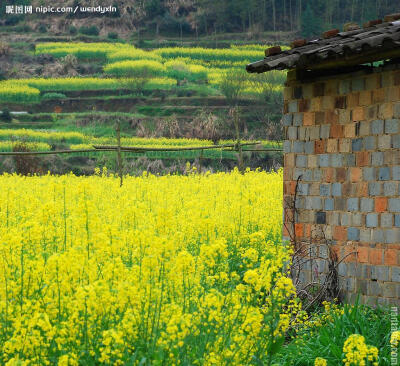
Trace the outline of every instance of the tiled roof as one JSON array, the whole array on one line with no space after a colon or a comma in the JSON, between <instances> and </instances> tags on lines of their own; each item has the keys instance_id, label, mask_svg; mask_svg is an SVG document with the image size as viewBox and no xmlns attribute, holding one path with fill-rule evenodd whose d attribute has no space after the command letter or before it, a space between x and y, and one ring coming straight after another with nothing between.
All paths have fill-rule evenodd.
<instances>
[{"instance_id":1,"label":"tiled roof","mask_svg":"<svg viewBox=\"0 0 400 366\"><path fill-rule=\"evenodd\" d=\"M377 61L388 58L395 58L400 57L400 14L394 14L385 17L385 23L380 20L366 22L361 30L356 24L350 24L345 28L347 31L341 32L336 29L323 33L323 38L309 41L303 40L297 40L291 43L292 48L288 50L282 51L279 46L271 47L265 51L266 57L262 60L250 64L246 66L248 72L258 73L273 70L294 69L324 69L357 65L365 63Z\"/></svg>"}]
</instances>

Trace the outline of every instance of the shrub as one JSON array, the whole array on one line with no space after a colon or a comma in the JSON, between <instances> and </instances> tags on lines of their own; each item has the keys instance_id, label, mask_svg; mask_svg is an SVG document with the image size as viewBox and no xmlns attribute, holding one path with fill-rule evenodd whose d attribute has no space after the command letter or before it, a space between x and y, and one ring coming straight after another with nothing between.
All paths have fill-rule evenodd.
<instances>
[{"instance_id":1,"label":"shrub","mask_svg":"<svg viewBox=\"0 0 400 366\"><path fill-rule=\"evenodd\" d=\"M111 39L118 39L118 33L116 32L109 32L108 34L108 38Z\"/></svg>"},{"instance_id":2,"label":"shrub","mask_svg":"<svg viewBox=\"0 0 400 366\"><path fill-rule=\"evenodd\" d=\"M77 28L75 26L71 25L69 28L69 33L72 35L76 35L77 33Z\"/></svg>"},{"instance_id":3,"label":"shrub","mask_svg":"<svg viewBox=\"0 0 400 366\"><path fill-rule=\"evenodd\" d=\"M41 25L40 23L37 29L40 33L45 33L47 32L47 28L45 24L41 23Z\"/></svg>"},{"instance_id":4,"label":"shrub","mask_svg":"<svg viewBox=\"0 0 400 366\"><path fill-rule=\"evenodd\" d=\"M8 108L3 108L2 114L0 116L1 120L5 122L10 122L12 121L12 117L10 112Z\"/></svg>"},{"instance_id":5,"label":"shrub","mask_svg":"<svg viewBox=\"0 0 400 366\"><path fill-rule=\"evenodd\" d=\"M99 35L99 31L98 27L94 26L88 26L90 27L83 26L79 28L79 33L86 35L97 36Z\"/></svg>"}]
</instances>

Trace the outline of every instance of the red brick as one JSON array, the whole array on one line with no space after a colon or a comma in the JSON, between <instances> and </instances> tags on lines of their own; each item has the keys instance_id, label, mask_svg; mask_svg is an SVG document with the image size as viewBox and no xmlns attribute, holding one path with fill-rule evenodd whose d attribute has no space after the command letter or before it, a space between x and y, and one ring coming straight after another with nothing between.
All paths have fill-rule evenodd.
<instances>
[{"instance_id":1,"label":"red brick","mask_svg":"<svg viewBox=\"0 0 400 366\"><path fill-rule=\"evenodd\" d=\"M338 109L345 109L346 107L346 97L344 96L337 96L335 100L335 108Z\"/></svg>"},{"instance_id":2,"label":"red brick","mask_svg":"<svg viewBox=\"0 0 400 366\"><path fill-rule=\"evenodd\" d=\"M367 22L363 23L363 28L368 28L382 23L382 19L378 19L374 20L371 20Z\"/></svg>"},{"instance_id":3,"label":"red brick","mask_svg":"<svg viewBox=\"0 0 400 366\"><path fill-rule=\"evenodd\" d=\"M298 39L296 40L295 40L290 44L291 48L294 48L301 47L307 44L307 40L305 39Z\"/></svg>"},{"instance_id":4,"label":"red brick","mask_svg":"<svg viewBox=\"0 0 400 366\"><path fill-rule=\"evenodd\" d=\"M328 139L327 142L327 152L332 153L334 153L338 151L338 139Z\"/></svg>"},{"instance_id":5,"label":"red brick","mask_svg":"<svg viewBox=\"0 0 400 366\"><path fill-rule=\"evenodd\" d=\"M322 106L323 110L330 110L334 109L335 105L335 97L333 96L327 95L322 98Z\"/></svg>"},{"instance_id":6,"label":"red brick","mask_svg":"<svg viewBox=\"0 0 400 366\"><path fill-rule=\"evenodd\" d=\"M315 123L316 125L320 125L325 123L325 112L319 111L317 112L315 112Z\"/></svg>"},{"instance_id":7,"label":"red brick","mask_svg":"<svg viewBox=\"0 0 400 366\"><path fill-rule=\"evenodd\" d=\"M284 166L287 167L294 167L295 165L295 154L293 153L286 153L288 154L284 154Z\"/></svg>"},{"instance_id":8,"label":"red brick","mask_svg":"<svg viewBox=\"0 0 400 366\"><path fill-rule=\"evenodd\" d=\"M359 101L359 105L362 106L368 106L371 104L372 100L372 95L371 91L362 91L360 92Z\"/></svg>"},{"instance_id":9,"label":"red brick","mask_svg":"<svg viewBox=\"0 0 400 366\"><path fill-rule=\"evenodd\" d=\"M305 112L303 115L303 125L306 126L310 126L315 124L315 113L311 112Z\"/></svg>"},{"instance_id":10,"label":"red brick","mask_svg":"<svg viewBox=\"0 0 400 366\"><path fill-rule=\"evenodd\" d=\"M374 104L384 102L385 96L383 87L379 89L373 90L372 95L372 101Z\"/></svg>"},{"instance_id":11,"label":"red brick","mask_svg":"<svg viewBox=\"0 0 400 366\"><path fill-rule=\"evenodd\" d=\"M347 182L342 185L342 195L343 197L347 197L351 195L352 189L352 184L353 183Z\"/></svg>"},{"instance_id":12,"label":"red brick","mask_svg":"<svg viewBox=\"0 0 400 366\"><path fill-rule=\"evenodd\" d=\"M344 137L343 126L341 125L331 125L330 132L330 137L333 138L340 138Z\"/></svg>"},{"instance_id":13,"label":"red brick","mask_svg":"<svg viewBox=\"0 0 400 366\"><path fill-rule=\"evenodd\" d=\"M369 248L367 247L361 247L359 246L357 250L357 259L359 263L368 263L368 256Z\"/></svg>"},{"instance_id":14,"label":"red brick","mask_svg":"<svg viewBox=\"0 0 400 366\"><path fill-rule=\"evenodd\" d=\"M357 184L357 188L358 196L363 197L367 197L369 196L368 191L368 182L361 182Z\"/></svg>"},{"instance_id":15,"label":"red brick","mask_svg":"<svg viewBox=\"0 0 400 366\"><path fill-rule=\"evenodd\" d=\"M356 155L356 165L359 166L369 166L370 164L370 154L368 151L364 151L362 152L357 152Z\"/></svg>"},{"instance_id":16,"label":"red brick","mask_svg":"<svg viewBox=\"0 0 400 366\"><path fill-rule=\"evenodd\" d=\"M355 136L355 124L351 123L344 126L344 137L349 138L354 138Z\"/></svg>"},{"instance_id":17,"label":"red brick","mask_svg":"<svg viewBox=\"0 0 400 366\"><path fill-rule=\"evenodd\" d=\"M334 182L335 178L335 169L333 168L326 168L324 174L324 181L328 183L330 183Z\"/></svg>"},{"instance_id":18,"label":"red brick","mask_svg":"<svg viewBox=\"0 0 400 366\"><path fill-rule=\"evenodd\" d=\"M296 223L295 226L295 234L297 238L302 238L303 236L303 228L304 230L303 224Z\"/></svg>"},{"instance_id":19,"label":"red brick","mask_svg":"<svg viewBox=\"0 0 400 366\"><path fill-rule=\"evenodd\" d=\"M336 240L343 241L347 240L347 231L346 227L342 226L335 226L334 229L333 238Z\"/></svg>"},{"instance_id":20,"label":"red brick","mask_svg":"<svg viewBox=\"0 0 400 366\"><path fill-rule=\"evenodd\" d=\"M265 51L265 55L266 57L278 54L282 52L281 47L279 46L272 46L274 47L267 48Z\"/></svg>"},{"instance_id":21,"label":"red brick","mask_svg":"<svg viewBox=\"0 0 400 366\"><path fill-rule=\"evenodd\" d=\"M400 250L394 249L386 249L384 253L384 264L387 265L396 265L398 264L397 259L399 251Z\"/></svg>"},{"instance_id":22,"label":"red brick","mask_svg":"<svg viewBox=\"0 0 400 366\"><path fill-rule=\"evenodd\" d=\"M385 101L387 102L391 102L398 101L399 99L399 88L394 86L395 87L391 87L385 88Z\"/></svg>"},{"instance_id":23,"label":"red brick","mask_svg":"<svg viewBox=\"0 0 400 366\"><path fill-rule=\"evenodd\" d=\"M360 121L365 119L364 108L360 107L356 107L356 108L352 110L352 117L353 121Z\"/></svg>"},{"instance_id":24,"label":"red brick","mask_svg":"<svg viewBox=\"0 0 400 366\"><path fill-rule=\"evenodd\" d=\"M308 99L303 99L299 101L299 112L308 112L310 108L310 100Z\"/></svg>"},{"instance_id":25,"label":"red brick","mask_svg":"<svg viewBox=\"0 0 400 366\"><path fill-rule=\"evenodd\" d=\"M336 171L336 179L338 182L342 182L346 181L347 173L347 168L337 168Z\"/></svg>"},{"instance_id":26,"label":"red brick","mask_svg":"<svg viewBox=\"0 0 400 366\"><path fill-rule=\"evenodd\" d=\"M384 103L379 106L378 114L378 118L385 119L389 119L393 117L393 104L391 103Z\"/></svg>"},{"instance_id":27,"label":"red brick","mask_svg":"<svg viewBox=\"0 0 400 366\"><path fill-rule=\"evenodd\" d=\"M311 224L305 224L304 227L305 235L304 233L305 237L310 238L311 236Z\"/></svg>"},{"instance_id":28,"label":"red brick","mask_svg":"<svg viewBox=\"0 0 400 366\"><path fill-rule=\"evenodd\" d=\"M287 114L288 112L288 102L286 101L284 101L283 110L283 114Z\"/></svg>"},{"instance_id":29,"label":"red brick","mask_svg":"<svg viewBox=\"0 0 400 366\"><path fill-rule=\"evenodd\" d=\"M366 89L369 90L373 90L381 88L381 75L379 74L371 74L373 75L369 75L366 79Z\"/></svg>"},{"instance_id":30,"label":"red brick","mask_svg":"<svg viewBox=\"0 0 400 366\"><path fill-rule=\"evenodd\" d=\"M283 225L283 236L289 237L290 235L288 230L286 226L287 225Z\"/></svg>"},{"instance_id":31,"label":"red brick","mask_svg":"<svg viewBox=\"0 0 400 366\"><path fill-rule=\"evenodd\" d=\"M375 212L384 212L387 210L387 206L388 200L386 197L379 197L375 198Z\"/></svg>"},{"instance_id":32,"label":"red brick","mask_svg":"<svg viewBox=\"0 0 400 366\"><path fill-rule=\"evenodd\" d=\"M353 167L351 168L350 169L350 178L351 182L357 182L361 180L362 173L362 169L357 167Z\"/></svg>"},{"instance_id":33,"label":"red brick","mask_svg":"<svg viewBox=\"0 0 400 366\"><path fill-rule=\"evenodd\" d=\"M338 32L339 34L339 29L331 29L333 30L325 31L322 35L324 39L326 39L331 38L337 36Z\"/></svg>"},{"instance_id":34,"label":"red brick","mask_svg":"<svg viewBox=\"0 0 400 366\"><path fill-rule=\"evenodd\" d=\"M357 251L354 246L351 246L347 245L344 249L344 262L355 262L357 258Z\"/></svg>"},{"instance_id":35,"label":"red brick","mask_svg":"<svg viewBox=\"0 0 400 366\"><path fill-rule=\"evenodd\" d=\"M325 153L325 140L316 140L315 143L315 154L320 154Z\"/></svg>"},{"instance_id":36,"label":"red brick","mask_svg":"<svg viewBox=\"0 0 400 366\"><path fill-rule=\"evenodd\" d=\"M356 93L351 93L347 95L347 108L354 108L358 106L359 106L359 94L358 92Z\"/></svg>"},{"instance_id":37,"label":"red brick","mask_svg":"<svg viewBox=\"0 0 400 366\"><path fill-rule=\"evenodd\" d=\"M375 265L379 265L382 264L383 260L383 251L382 249L370 248L369 253L369 264Z\"/></svg>"},{"instance_id":38,"label":"red brick","mask_svg":"<svg viewBox=\"0 0 400 366\"><path fill-rule=\"evenodd\" d=\"M296 186L297 182L295 181L291 181L290 184L290 194L294 195L292 194L294 194L296 190Z\"/></svg>"},{"instance_id":39,"label":"red brick","mask_svg":"<svg viewBox=\"0 0 400 366\"><path fill-rule=\"evenodd\" d=\"M339 121L339 116L337 112L335 111L327 111L325 114L326 123L333 124L337 124Z\"/></svg>"},{"instance_id":40,"label":"red brick","mask_svg":"<svg viewBox=\"0 0 400 366\"><path fill-rule=\"evenodd\" d=\"M372 120L377 119L378 111L378 106L376 105L372 105L374 106L369 106L367 109L367 114L366 118L369 120Z\"/></svg>"},{"instance_id":41,"label":"red brick","mask_svg":"<svg viewBox=\"0 0 400 366\"><path fill-rule=\"evenodd\" d=\"M321 110L321 106L322 102L321 103L322 98L321 97L318 97L311 99L311 105L310 110L313 111L319 111Z\"/></svg>"}]
</instances>

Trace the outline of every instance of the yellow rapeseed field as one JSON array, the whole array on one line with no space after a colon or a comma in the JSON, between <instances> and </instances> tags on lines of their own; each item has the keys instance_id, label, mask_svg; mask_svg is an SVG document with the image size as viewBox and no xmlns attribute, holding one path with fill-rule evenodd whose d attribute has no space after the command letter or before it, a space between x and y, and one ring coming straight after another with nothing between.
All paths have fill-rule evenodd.
<instances>
[{"instance_id":1,"label":"yellow rapeseed field","mask_svg":"<svg viewBox=\"0 0 400 366\"><path fill-rule=\"evenodd\" d=\"M291 250L280 241L282 220L282 171L275 173L247 171L244 175L235 170L230 173L155 176L144 173L141 177L126 177L121 188L117 178L99 171L92 177L60 176L28 176L0 175L0 363L8 365L244 365L256 362L268 364L283 340L283 332L289 327L289 320L299 309L291 280L285 277L282 269L289 260Z\"/></svg>"}]
</instances>

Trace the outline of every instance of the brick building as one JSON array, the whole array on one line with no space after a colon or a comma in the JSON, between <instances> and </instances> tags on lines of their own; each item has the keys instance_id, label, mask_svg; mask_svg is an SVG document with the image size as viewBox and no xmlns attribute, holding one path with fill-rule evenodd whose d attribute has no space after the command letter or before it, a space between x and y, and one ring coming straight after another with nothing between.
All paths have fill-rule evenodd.
<instances>
[{"instance_id":1,"label":"brick building","mask_svg":"<svg viewBox=\"0 0 400 366\"><path fill-rule=\"evenodd\" d=\"M308 246L307 253L313 253L315 260L307 263L300 271L302 283L323 279L328 270L326 259L329 253L335 253L339 285L345 298L353 302L359 292L362 303L400 305L400 20L400 14L393 14L382 20L367 22L361 29L353 24L342 32L335 30L325 32L322 38L313 41L299 40L293 42L291 50L282 51L279 46L266 49L266 59L247 65L247 71L259 73L277 69L289 69L284 91L284 114L282 120L285 130L284 151L284 212L285 218L284 239L291 239Z\"/></svg>"}]
</instances>

